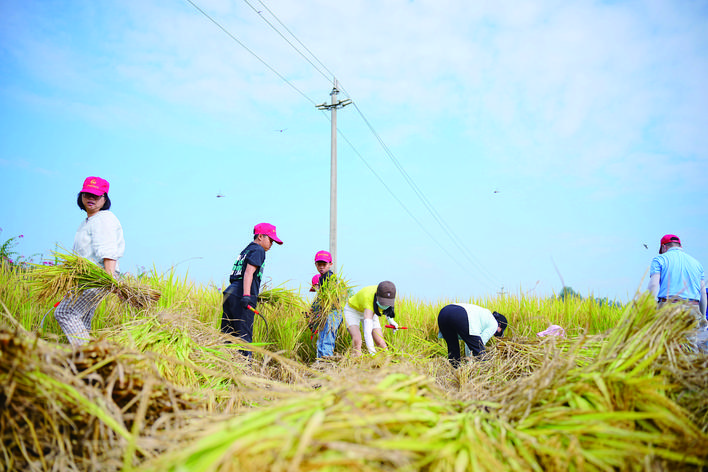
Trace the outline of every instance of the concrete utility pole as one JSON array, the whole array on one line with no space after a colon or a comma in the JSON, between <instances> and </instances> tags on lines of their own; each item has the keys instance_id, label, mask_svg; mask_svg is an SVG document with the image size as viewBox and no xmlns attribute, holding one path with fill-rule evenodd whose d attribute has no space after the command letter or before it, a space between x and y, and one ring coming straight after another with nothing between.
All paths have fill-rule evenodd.
<instances>
[{"instance_id":1,"label":"concrete utility pole","mask_svg":"<svg viewBox=\"0 0 708 472\"><path fill-rule=\"evenodd\" d=\"M325 103L315 106L321 110L325 110L329 109L331 112L331 161L330 184L330 223L329 246L329 251L332 255L333 262L333 266L336 270L337 252L337 143L336 139L337 135L337 131L336 110L352 103L350 99L341 101L337 101L337 96L339 92L337 81L335 77L332 91L330 92L331 100L330 104Z\"/></svg>"}]
</instances>

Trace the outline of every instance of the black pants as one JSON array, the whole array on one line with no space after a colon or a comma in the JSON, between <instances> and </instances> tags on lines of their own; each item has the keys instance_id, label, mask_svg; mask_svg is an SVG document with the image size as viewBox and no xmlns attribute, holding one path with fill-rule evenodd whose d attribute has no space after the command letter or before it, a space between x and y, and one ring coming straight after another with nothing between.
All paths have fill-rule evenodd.
<instances>
[{"instance_id":1,"label":"black pants","mask_svg":"<svg viewBox=\"0 0 708 472\"><path fill-rule=\"evenodd\" d=\"M465 342L474 356L478 357L484 354L485 350L481 337L469 334L469 324L466 310L462 307L457 305L448 305L442 308L438 316L438 323L439 329L448 347L448 359L454 367L458 367L461 360L460 346L458 336Z\"/></svg>"},{"instance_id":2,"label":"black pants","mask_svg":"<svg viewBox=\"0 0 708 472\"><path fill-rule=\"evenodd\" d=\"M251 343L253 339L253 333L254 313L240 305L242 297L226 292L224 292L223 311L221 326L221 331L226 334L230 334L234 336L242 339L246 342ZM252 355L251 351L240 350L242 354L250 358Z\"/></svg>"}]
</instances>

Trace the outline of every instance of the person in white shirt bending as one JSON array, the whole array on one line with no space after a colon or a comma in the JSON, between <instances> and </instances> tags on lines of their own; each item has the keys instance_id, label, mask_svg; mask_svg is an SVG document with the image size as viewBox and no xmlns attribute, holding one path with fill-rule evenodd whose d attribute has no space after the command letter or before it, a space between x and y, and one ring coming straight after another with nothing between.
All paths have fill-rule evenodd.
<instances>
[{"instance_id":1,"label":"person in white shirt bending","mask_svg":"<svg viewBox=\"0 0 708 472\"><path fill-rule=\"evenodd\" d=\"M500 314L473 304L456 303L447 305L441 309L438 316L439 336L445 339L448 349L448 361L456 368L460 365L461 357L459 339L463 340L472 355L478 358L484 354L486 344L492 336L502 337L507 325L507 318Z\"/></svg>"}]
</instances>

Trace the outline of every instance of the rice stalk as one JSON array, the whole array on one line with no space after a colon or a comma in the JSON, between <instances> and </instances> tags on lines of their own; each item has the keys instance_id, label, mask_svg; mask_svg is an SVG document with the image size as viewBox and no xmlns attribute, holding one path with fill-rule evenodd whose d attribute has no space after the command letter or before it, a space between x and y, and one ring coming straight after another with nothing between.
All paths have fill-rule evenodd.
<instances>
[{"instance_id":1,"label":"rice stalk","mask_svg":"<svg viewBox=\"0 0 708 472\"><path fill-rule=\"evenodd\" d=\"M34 264L30 273L29 285L38 301L42 303L53 302L67 296L74 300L83 290L93 288L116 294L121 301L127 302L136 309L143 310L155 303L160 297L160 291L129 278L116 279L99 266L90 261L75 254L52 252L57 264L49 266Z\"/></svg>"},{"instance_id":2,"label":"rice stalk","mask_svg":"<svg viewBox=\"0 0 708 472\"><path fill-rule=\"evenodd\" d=\"M352 286L350 282L338 274L333 274L321 282L314 301L307 315L307 319L308 325L313 332L322 332L325 326L328 315L335 311L341 313L348 300L349 294ZM329 328L334 330L334 327Z\"/></svg>"}]
</instances>

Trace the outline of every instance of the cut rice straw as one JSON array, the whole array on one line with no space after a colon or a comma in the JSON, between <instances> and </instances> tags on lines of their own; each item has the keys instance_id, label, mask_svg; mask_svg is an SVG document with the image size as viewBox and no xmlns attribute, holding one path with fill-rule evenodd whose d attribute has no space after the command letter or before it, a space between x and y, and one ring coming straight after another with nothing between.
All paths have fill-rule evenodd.
<instances>
[{"instance_id":1,"label":"cut rice straw","mask_svg":"<svg viewBox=\"0 0 708 472\"><path fill-rule=\"evenodd\" d=\"M58 262L54 266L34 265L29 278L29 285L39 302L53 302L67 296L74 300L85 289L100 289L108 293L115 293L121 301L127 302L136 309L143 310L159 300L161 292L151 287L137 283L133 280L128 278L116 279L99 266L87 259L72 253L53 252L53 257Z\"/></svg>"}]
</instances>

